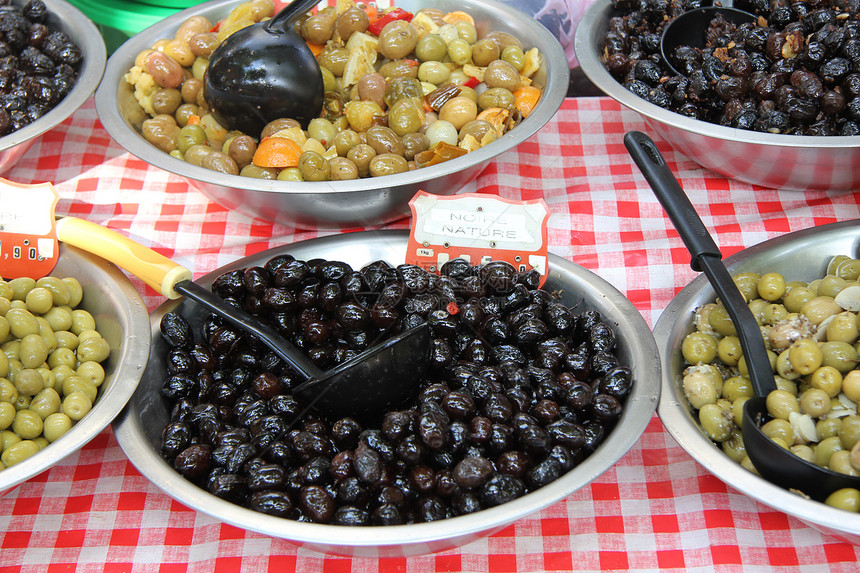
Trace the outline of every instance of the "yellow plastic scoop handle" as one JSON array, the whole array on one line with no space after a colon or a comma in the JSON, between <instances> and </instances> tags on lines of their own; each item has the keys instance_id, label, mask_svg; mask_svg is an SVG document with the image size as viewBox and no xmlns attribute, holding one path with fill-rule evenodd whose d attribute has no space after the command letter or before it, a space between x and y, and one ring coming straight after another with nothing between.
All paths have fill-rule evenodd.
<instances>
[{"instance_id":1,"label":"yellow plastic scoop handle","mask_svg":"<svg viewBox=\"0 0 860 573\"><path fill-rule=\"evenodd\" d=\"M59 241L75 246L99 256L113 263L144 281L148 285L170 299L176 299L182 296L173 289L177 283L192 280L192 272L164 256L114 231L92 222L72 217L63 217L56 220L56 231Z\"/></svg>"}]
</instances>

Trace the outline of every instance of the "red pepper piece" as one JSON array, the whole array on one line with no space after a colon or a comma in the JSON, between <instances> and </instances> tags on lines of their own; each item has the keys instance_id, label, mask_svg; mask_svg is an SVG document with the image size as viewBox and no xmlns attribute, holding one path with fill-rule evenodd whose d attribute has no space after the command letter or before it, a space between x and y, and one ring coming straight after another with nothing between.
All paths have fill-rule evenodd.
<instances>
[{"instance_id":1,"label":"red pepper piece","mask_svg":"<svg viewBox=\"0 0 860 573\"><path fill-rule=\"evenodd\" d=\"M474 76L470 76L469 79L462 83L463 87L473 88L479 84L480 80Z\"/></svg>"},{"instance_id":2,"label":"red pepper piece","mask_svg":"<svg viewBox=\"0 0 860 573\"><path fill-rule=\"evenodd\" d=\"M369 25L368 30L374 35L379 36L383 28L389 23L396 20L402 20L408 22L412 21L414 14L400 8L396 8L379 17L376 21Z\"/></svg>"}]
</instances>

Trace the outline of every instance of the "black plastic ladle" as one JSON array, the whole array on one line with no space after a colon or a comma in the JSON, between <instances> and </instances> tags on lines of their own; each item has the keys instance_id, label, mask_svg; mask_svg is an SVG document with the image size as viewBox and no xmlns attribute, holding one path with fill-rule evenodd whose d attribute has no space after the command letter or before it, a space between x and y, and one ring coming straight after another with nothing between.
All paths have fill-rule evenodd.
<instances>
[{"instance_id":1,"label":"black plastic ladle","mask_svg":"<svg viewBox=\"0 0 860 573\"><path fill-rule=\"evenodd\" d=\"M324 86L319 64L307 44L294 29L294 24L319 0L294 0L271 19L238 30L225 39L211 54L204 80L204 99L222 125L257 137L265 125L277 118L294 118L304 127L321 112L324 99Z\"/></svg>"},{"instance_id":2,"label":"black plastic ladle","mask_svg":"<svg viewBox=\"0 0 860 573\"><path fill-rule=\"evenodd\" d=\"M766 406L766 397L776 386L760 327L724 264L720 251L653 141L643 133L631 130L624 137L624 143L634 161L642 172L691 254L691 268L704 273L730 316L738 334L755 395L744 403L743 438L747 454L760 475L769 481L787 489L797 490L817 500L823 500L835 490L848 487L860 489L860 477L850 476L810 463L776 444L761 430L761 424L770 418Z\"/></svg>"},{"instance_id":3,"label":"black plastic ladle","mask_svg":"<svg viewBox=\"0 0 860 573\"><path fill-rule=\"evenodd\" d=\"M57 219L56 228L57 238L63 242L91 252L125 269L165 296L174 299L184 296L201 305L243 331L255 336L307 380L292 390L304 406L334 417L372 417L400 405L416 392L429 365L430 347L430 332L426 323L394 336L328 371L323 371L288 340L249 313L232 305L206 288L192 281L189 270L158 253L116 232L89 221L72 217Z\"/></svg>"},{"instance_id":4,"label":"black plastic ladle","mask_svg":"<svg viewBox=\"0 0 860 573\"><path fill-rule=\"evenodd\" d=\"M748 11L731 6L731 2L727 2L724 6L705 6L687 11L679 15L664 27L660 42L660 49L662 58L669 68L677 75L686 75L674 65L674 55L677 48L683 46L688 46L701 49L706 48L706 33L713 18L720 14L729 22L739 25L756 20L756 16Z\"/></svg>"}]
</instances>

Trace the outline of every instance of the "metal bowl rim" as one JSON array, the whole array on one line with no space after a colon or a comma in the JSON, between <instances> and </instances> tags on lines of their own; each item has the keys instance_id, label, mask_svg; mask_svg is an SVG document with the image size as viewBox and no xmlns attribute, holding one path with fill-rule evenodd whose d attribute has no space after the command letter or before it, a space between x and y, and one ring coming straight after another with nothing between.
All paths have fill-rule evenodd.
<instances>
[{"instance_id":1,"label":"metal bowl rim","mask_svg":"<svg viewBox=\"0 0 860 573\"><path fill-rule=\"evenodd\" d=\"M631 302L610 284L595 274L558 256L550 254L550 269L557 268L589 283L589 287L599 289L601 298L618 310L617 316L609 317L614 322L622 323L624 332L633 332L638 344L628 349L639 369L633 391L628 397L622 419L625 431L614 430L598 449L575 468L554 482L511 502L471 514L435 522L393 526L373 526L353 527L303 523L261 514L220 499L188 481L166 463L148 443L132 410L134 406L133 400L113 425L117 441L129 459L146 477L167 494L192 508L238 527L302 543L357 547L407 545L444 540L498 529L561 500L590 483L612 467L638 440L655 413L660 391L660 374L659 353L647 323ZM247 259L262 260L275 254L297 248L309 248L343 242L343 234L317 238L275 248L232 262L196 280L202 284L210 283L221 273L247 266ZM408 232L403 230L347 232L349 238L367 245L374 240L406 242ZM160 336L158 325L161 315L176 307L180 301L167 301L151 314L153 337Z\"/></svg>"},{"instance_id":2,"label":"metal bowl rim","mask_svg":"<svg viewBox=\"0 0 860 573\"><path fill-rule=\"evenodd\" d=\"M513 21L519 21L523 28L522 38L525 43L530 38L540 38L550 49L541 51L548 67L552 71L543 90L543 96L534 111L518 125L495 142L463 156L435 165L396 175L335 182L288 182L263 180L215 172L177 159L157 149L126 123L119 111L116 95L119 83L137 54L170 31L175 29L190 16L215 12L225 3L219 0L213 0L181 11L153 25L129 39L112 54L106 64L104 78L95 93L95 105L100 120L113 139L136 157L176 175L214 185L226 186L257 192L281 194L316 193L343 193L375 190L386 185L395 186L412 185L485 164L497 155L513 148L532 136L556 114L566 96L569 79L569 71L567 59L560 44L544 26L515 9L489 0L473 0L477 4L485 4ZM508 148L499 150L504 143Z\"/></svg>"},{"instance_id":3,"label":"metal bowl rim","mask_svg":"<svg viewBox=\"0 0 860 573\"><path fill-rule=\"evenodd\" d=\"M852 535L860 535L860 519L847 512L801 496L784 489L750 472L724 454L707 438L687 414L689 406L678 401L670 353L675 350L667 347L680 320L690 320L685 311L695 299L715 296L705 275L699 275L675 296L660 316L653 330L654 336L660 350L662 367L662 385L658 414L667 431L686 452L713 475L740 492L767 506L791 515L805 522ZM760 254L779 249L784 245L800 243L824 234L836 234L854 228L860 237L860 219L823 225L790 233L766 240L724 259L729 270Z\"/></svg>"},{"instance_id":4,"label":"metal bowl rim","mask_svg":"<svg viewBox=\"0 0 860 573\"><path fill-rule=\"evenodd\" d=\"M595 0L586 10L576 30L574 44L575 53L581 68L587 77L600 89L618 102L649 119L694 135L708 137L728 141L765 145L774 147L850 149L860 147L860 136L811 136L762 133L754 131L727 127L708 122L687 117L660 107L637 96L625 88L606 69L601 61L592 41L595 35L602 32L596 28L607 22L613 10L610 0Z\"/></svg>"}]
</instances>

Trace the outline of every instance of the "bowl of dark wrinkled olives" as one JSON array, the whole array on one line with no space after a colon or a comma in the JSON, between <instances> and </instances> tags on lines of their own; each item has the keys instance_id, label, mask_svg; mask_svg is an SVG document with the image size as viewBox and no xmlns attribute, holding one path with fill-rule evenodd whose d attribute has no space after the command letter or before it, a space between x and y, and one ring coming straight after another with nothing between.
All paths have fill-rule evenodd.
<instances>
[{"instance_id":1,"label":"bowl of dark wrinkled olives","mask_svg":"<svg viewBox=\"0 0 860 573\"><path fill-rule=\"evenodd\" d=\"M362 417L330 417L295 398L290 389L303 381L254 342L203 311L179 301L165 303L152 314L152 353L140 387L115 427L118 442L133 464L157 486L183 504L233 525L285 539L321 552L378 557L436 552L465 544L565 498L608 470L638 439L654 412L658 396L659 363L651 332L631 302L592 272L551 255L546 283L538 289L536 271L518 271L500 260L476 267L454 258L436 274L403 262L408 236L403 230L346 233L281 247L244 258L202 277L198 282L265 319L325 370L391 333L427 322L431 332L430 363L413 396L385 411Z\"/></svg>"},{"instance_id":2,"label":"bowl of dark wrinkled olives","mask_svg":"<svg viewBox=\"0 0 860 573\"><path fill-rule=\"evenodd\" d=\"M4 350L0 363L0 424L3 433L0 448L0 495L50 468L82 447L104 430L122 410L136 389L149 354L150 340L148 333L149 316L140 294L121 270L97 256L61 243L59 257L50 275L36 280L30 277L0 278L0 332L3 336Z\"/></svg>"},{"instance_id":3,"label":"bowl of dark wrinkled olives","mask_svg":"<svg viewBox=\"0 0 860 573\"><path fill-rule=\"evenodd\" d=\"M833 1L768 3L751 0L741 6L757 16L757 21L739 26L711 21L710 42L704 50L682 45L673 60L681 75L674 75L660 55L661 35L665 25L683 12L706 4L697 0L644 4L622 0L599 0L589 7L577 29L574 48L585 75L607 95L640 114L656 133L678 151L703 166L728 177L763 187L792 190L850 190L860 185L860 173L849 167L860 160L860 26L856 4Z\"/></svg>"},{"instance_id":4,"label":"bowl of dark wrinkled olives","mask_svg":"<svg viewBox=\"0 0 860 573\"><path fill-rule=\"evenodd\" d=\"M345 2L311 14L299 27L300 35L318 49L325 89L325 101L319 115L303 126L293 118L269 118L259 133L235 132L221 125L203 95L202 82L210 54L228 30L274 10L272 0L233 0L203 4L183 11L135 35L111 56L94 102L106 131L126 150L150 164L180 176L213 201L248 215L302 227L338 229L377 225L409 216L408 202L420 190L439 195L453 195L474 179L494 157L511 149L536 133L558 110L568 90L569 66L556 38L538 22L514 8L486 0L442 1L405 0L391 3L408 16L395 18L380 30L371 25L361 2Z\"/></svg>"},{"instance_id":5,"label":"bowl of dark wrinkled olives","mask_svg":"<svg viewBox=\"0 0 860 573\"><path fill-rule=\"evenodd\" d=\"M106 62L106 48L95 24L70 3L60 0L16 0L3 6L0 15L4 33L4 47L0 77L2 88L0 112L0 174L17 162L40 136L68 118L92 96L103 74Z\"/></svg>"},{"instance_id":6,"label":"bowl of dark wrinkled olives","mask_svg":"<svg viewBox=\"0 0 860 573\"><path fill-rule=\"evenodd\" d=\"M860 236L856 221L845 221L789 233L746 249L726 259L726 265L761 324L769 354L775 359L775 377L778 390L768 407L773 418L761 427L766 436L778 437L776 429L786 430L781 437L785 446L806 459L835 471L853 471L838 468L838 458L851 458L847 453L832 455L855 444L851 428L859 421L851 383L859 378L856 327L840 332L837 327L844 321L856 326ZM715 425L711 413L722 404L734 413L752 391L741 367L744 360L731 359L726 352L737 338L722 329L713 290L704 275L693 280L668 304L653 330L661 354L663 382L658 414L669 433L699 464L734 489L771 508L789 514L818 529L855 544L860 543L860 492L839 489L821 501L809 498L801 491L789 490L768 482L752 470L742 442L743 428L732 413L725 416ZM713 383L712 372L720 372L723 387L709 396L702 390ZM814 339L819 358L807 362L798 349L807 349ZM829 399L818 412L811 404L810 399L824 391ZM699 350L708 347L693 340L715 342L716 356ZM839 306L853 292L855 301L848 311ZM834 374L825 385L823 374ZM790 335L781 343L782 334Z\"/></svg>"}]
</instances>

